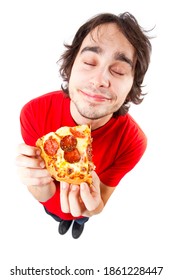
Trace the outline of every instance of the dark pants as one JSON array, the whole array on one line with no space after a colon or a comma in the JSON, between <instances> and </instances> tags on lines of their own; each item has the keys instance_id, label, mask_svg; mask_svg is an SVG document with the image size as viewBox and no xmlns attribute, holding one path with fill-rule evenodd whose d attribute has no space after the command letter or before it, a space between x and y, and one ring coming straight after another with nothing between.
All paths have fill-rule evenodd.
<instances>
[{"instance_id":1,"label":"dark pants","mask_svg":"<svg viewBox=\"0 0 173 280\"><path fill-rule=\"evenodd\" d=\"M50 212L44 207L46 213L56 220L56 221L60 222L63 220L61 218ZM74 219L74 221L81 225L88 221L90 219L88 217L84 217L79 219Z\"/></svg>"}]
</instances>

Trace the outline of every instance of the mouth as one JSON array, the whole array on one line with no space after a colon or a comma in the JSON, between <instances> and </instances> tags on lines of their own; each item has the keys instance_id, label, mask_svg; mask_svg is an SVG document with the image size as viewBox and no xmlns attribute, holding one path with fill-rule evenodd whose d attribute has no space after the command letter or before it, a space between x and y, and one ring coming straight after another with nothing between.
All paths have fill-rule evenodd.
<instances>
[{"instance_id":1,"label":"mouth","mask_svg":"<svg viewBox=\"0 0 173 280\"><path fill-rule=\"evenodd\" d=\"M80 93L88 99L98 102L102 102L109 101L112 99L110 98L109 97L99 93L89 92L84 91L80 90Z\"/></svg>"}]
</instances>

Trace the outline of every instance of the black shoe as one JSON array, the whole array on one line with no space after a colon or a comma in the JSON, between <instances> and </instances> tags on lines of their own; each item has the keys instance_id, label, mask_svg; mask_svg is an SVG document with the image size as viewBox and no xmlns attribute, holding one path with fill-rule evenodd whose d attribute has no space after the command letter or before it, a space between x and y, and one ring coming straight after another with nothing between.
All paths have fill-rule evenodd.
<instances>
[{"instance_id":1,"label":"black shoe","mask_svg":"<svg viewBox=\"0 0 173 280\"><path fill-rule=\"evenodd\" d=\"M79 238L82 233L84 228L84 224L81 225L74 221L74 223L72 229L72 235L74 239L75 239Z\"/></svg>"},{"instance_id":2,"label":"black shoe","mask_svg":"<svg viewBox=\"0 0 173 280\"><path fill-rule=\"evenodd\" d=\"M70 220L63 220L59 223L59 227L58 230L61 235L65 234L68 230L70 227L72 223L72 221Z\"/></svg>"}]
</instances>

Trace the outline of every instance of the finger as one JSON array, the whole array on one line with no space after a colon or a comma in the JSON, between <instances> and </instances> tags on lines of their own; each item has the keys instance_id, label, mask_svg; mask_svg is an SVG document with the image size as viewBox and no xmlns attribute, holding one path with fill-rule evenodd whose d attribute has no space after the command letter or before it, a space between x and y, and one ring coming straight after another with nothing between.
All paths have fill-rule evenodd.
<instances>
[{"instance_id":1,"label":"finger","mask_svg":"<svg viewBox=\"0 0 173 280\"><path fill-rule=\"evenodd\" d=\"M30 168L22 167L18 167L17 172L19 176L20 177L22 178L27 177L34 178L49 177L51 178L51 176L47 169L38 169Z\"/></svg>"},{"instance_id":2,"label":"finger","mask_svg":"<svg viewBox=\"0 0 173 280\"><path fill-rule=\"evenodd\" d=\"M25 177L21 178L21 181L24 185L29 186L43 186L48 184L52 182L53 180L50 176L48 177L43 177L39 178L41 177L36 178L35 176L35 178Z\"/></svg>"},{"instance_id":3,"label":"finger","mask_svg":"<svg viewBox=\"0 0 173 280\"><path fill-rule=\"evenodd\" d=\"M60 182L60 200L61 208L62 212L66 213L70 213L69 201L68 200L69 188L69 184L65 182Z\"/></svg>"},{"instance_id":4,"label":"finger","mask_svg":"<svg viewBox=\"0 0 173 280\"><path fill-rule=\"evenodd\" d=\"M93 182L91 186L92 191L99 193L100 193L100 180L98 176L95 171L93 171L91 172L92 176L92 182Z\"/></svg>"},{"instance_id":5,"label":"finger","mask_svg":"<svg viewBox=\"0 0 173 280\"><path fill-rule=\"evenodd\" d=\"M23 167L38 168L44 168L45 166L45 164L42 158L40 157L36 158L23 155L20 155L16 157L16 165L19 166Z\"/></svg>"},{"instance_id":6,"label":"finger","mask_svg":"<svg viewBox=\"0 0 173 280\"><path fill-rule=\"evenodd\" d=\"M97 191L97 189L95 193L94 188L93 189L92 193L90 189L90 188L87 183L81 183L80 188L80 194L81 198L83 201L88 211L92 211L96 209L99 205L100 201L100 195Z\"/></svg>"},{"instance_id":7,"label":"finger","mask_svg":"<svg viewBox=\"0 0 173 280\"><path fill-rule=\"evenodd\" d=\"M30 185L27 186L28 189L35 198L41 202L41 201L44 202L46 201L48 196L50 197L54 195L56 191L56 186L54 182L50 182L50 183L40 186L36 186Z\"/></svg>"},{"instance_id":8,"label":"finger","mask_svg":"<svg viewBox=\"0 0 173 280\"><path fill-rule=\"evenodd\" d=\"M32 146L27 145L24 143L22 143L18 145L17 150L19 154L21 154L29 156L37 156L41 154L41 152L40 148Z\"/></svg>"},{"instance_id":9,"label":"finger","mask_svg":"<svg viewBox=\"0 0 173 280\"><path fill-rule=\"evenodd\" d=\"M79 195L80 194L79 187L78 185L71 185L71 189L69 193L69 202L70 210L71 214L75 217L79 217L81 214L81 203Z\"/></svg>"}]
</instances>

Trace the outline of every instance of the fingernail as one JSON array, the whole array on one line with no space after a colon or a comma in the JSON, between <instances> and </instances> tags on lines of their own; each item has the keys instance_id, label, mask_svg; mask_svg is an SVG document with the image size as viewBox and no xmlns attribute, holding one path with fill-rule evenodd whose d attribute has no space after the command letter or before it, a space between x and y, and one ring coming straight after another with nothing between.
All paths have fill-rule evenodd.
<instances>
[{"instance_id":1,"label":"fingernail","mask_svg":"<svg viewBox=\"0 0 173 280\"><path fill-rule=\"evenodd\" d=\"M77 188L77 186L73 185L72 187L72 191L75 191Z\"/></svg>"},{"instance_id":2,"label":"fingernail","mask_svg":"<svg viewBox=\"0 0 173 280\"><path fill-rule=\"evenodd\" d=\"M41 151L40 150L36 150L36 154L38 157L41 153Z\"/></svg>"},{"instance_id":3,"label":"fingernail","mask_svg":"<svg viewBox=\"0 0 173 280\"><path fill-rule=\"evenodd\" d=\"M43 161L40 163L40 167L43 168L45 167L45 163Z\"/></svg>"},{"instance_id":4,"label":"fingernail","mask_svg":"<svg viewBox=\"0 0 173 280\"><path fill-rule=\"evenodd\" d=\"M85 183L81 183L80 188L82 190L86 189L85 188Z\"/></svg>"},{"instance_id":5,"label":"fingernail","mask_svg":"<svg viewBox=\"0 0 173 280\"><path fill-rule=\"evenodd\" d=\"M61 188L65 190L66 188L66 184L63 182L61 182Z\"/></svg>"}]
</instances>

